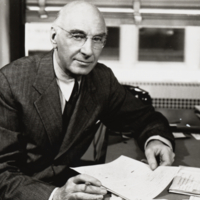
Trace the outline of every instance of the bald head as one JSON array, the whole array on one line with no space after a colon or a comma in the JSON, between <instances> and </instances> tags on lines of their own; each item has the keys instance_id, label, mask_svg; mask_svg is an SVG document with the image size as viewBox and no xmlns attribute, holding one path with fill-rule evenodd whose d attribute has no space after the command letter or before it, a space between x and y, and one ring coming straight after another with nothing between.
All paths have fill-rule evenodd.
<instances>
[{"instance_id":1,"label":"bald head","mask_svg":"<svg viewBox=\"0 0 200 200\"><path fill-rule=\"evenodd\" d=\"M65 28L69 24L75 21L79 21L78 20L82 23L90 23L90 20L95 26L95 23L101 24L101 25L105 26L105 31L106 29L105 21L104 19L101 12L98 10L96 6L88 2L84 1L72 1L64 6L60 11L55 21L54 20L54 25L65 26Z\"/></svg>"},{"instance_id":2,"label":"bald head","mask_svg":"<svg viewBox=\"0 0 200 200\"><path fill-rule=\"evenodd\" d=\"M91 70L95 67L105 43L107 31L104 19L102 15L98 9L93 5L87 2L83 1L72 1L63 7L59 13L57 19L55 20L51 29L51 41L54 49L56 61L63 71L70 76L74 77L88 74Z\"/></svg>"}]
</instances>

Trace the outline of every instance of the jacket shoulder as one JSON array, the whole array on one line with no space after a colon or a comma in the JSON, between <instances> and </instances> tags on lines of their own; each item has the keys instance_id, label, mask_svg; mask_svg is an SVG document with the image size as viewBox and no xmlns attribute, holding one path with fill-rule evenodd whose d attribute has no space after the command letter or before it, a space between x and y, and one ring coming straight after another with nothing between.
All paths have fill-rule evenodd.
<instances>
[{"instance_id":1,"label":"jacket shoulder","mask_svg":"<svg viewBox=\"0 0 200 200\"><path fill-rule=\"evenodd\" d=\"M105 65L101 63L97 63L97 64L92 71L91 74L92 77L95 78L96 81L101 81L103 83L105 81L107 82L113 78L115 78L115 77L111 69Z\"/></svg>"},{"instance_id":2,"label":"jacket shoulder","mask_svg":"<svg viewBox=\"0 0 200 200\"><path fill-rule=\"evenodd\" d=\"M32 69L33 70L37 70L37 67L40 61L44 56L44 54L40 54L42 55L36 55L24 57L18 59L4 66L0 69L2 73L6 74L4 75L9 75L12 71L12 75L14 71L15 74L24 72L24 71Z\"/></svg>"},{"instance_id":3,"label":"jacket shoulder","mask_svg":"<svg viewBox=\"0 0 200 200\"><path fill-rule=\"evenodd\" d=\"M103 95L108 95L114 90L118 90L121 86L118 81L111 69L103 64L99 63L97 63L97 64L88 76L86 80L87 80L88 85L94 85L94 86L103 98Z\"/></svg>"},{"instance_id":4,"label":"jacket shoulder","mask_svg":"<svg viewBox=\"0 0 200 200\"><path fill-rule=\"evenodd\" d=\"M112 73L112 70L104 64L102 63L97 63L93 71L99 73L109 74Z\"/></svg>"}]
</instances>

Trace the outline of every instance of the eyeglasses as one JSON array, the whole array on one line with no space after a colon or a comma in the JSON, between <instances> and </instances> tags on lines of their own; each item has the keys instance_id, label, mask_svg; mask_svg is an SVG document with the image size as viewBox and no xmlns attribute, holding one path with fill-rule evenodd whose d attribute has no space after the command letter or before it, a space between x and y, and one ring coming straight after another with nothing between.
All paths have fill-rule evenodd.
<instances>
[{"instance_id":1,"label":"eyeglasses","mask_svg":"<svg viewBox=\"0 0 200 200\"><path fill-rule=\"evenodd\" d=\"M105 34L101 35L92 36L91 38L91 36L87 36L84 32L77 30L77 31L75 30L74 32L70 32L66 30L59 26L58 27L69 34L69 38L71 38L73 43L78 46L81 47L83 46L89 37L92 39L93 44L93 48L96 49L100 50L101 49L105 46L106 40L106 36Z\"/></svg>"}]
</instances>

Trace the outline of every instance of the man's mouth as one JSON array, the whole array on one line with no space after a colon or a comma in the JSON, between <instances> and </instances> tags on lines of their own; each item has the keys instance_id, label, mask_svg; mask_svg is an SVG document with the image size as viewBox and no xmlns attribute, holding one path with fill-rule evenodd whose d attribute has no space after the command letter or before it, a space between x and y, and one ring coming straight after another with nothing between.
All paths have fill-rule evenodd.
<instances>
[{"instance_id":1,"label":"man's mouth","mask_svg":"<svg viewBox=\"0 0 200 200\"><path fill-rule=\"evenodd\" d=\"M89 62L90 61L86 61L78 60L76 59L77 62L82 65L88 65L94 62L91 61Z\"/></svg>"}]
</instances>

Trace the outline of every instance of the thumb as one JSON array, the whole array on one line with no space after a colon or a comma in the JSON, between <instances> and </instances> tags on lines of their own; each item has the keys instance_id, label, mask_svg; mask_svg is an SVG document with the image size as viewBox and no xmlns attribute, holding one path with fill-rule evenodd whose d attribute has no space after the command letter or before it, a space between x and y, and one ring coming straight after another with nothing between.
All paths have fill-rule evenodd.
<instances>
[{"instance_id":1,"label":"thumb","mask_svg":"<svg viewBox=\"0 0 200 200\"><path fill-rule=\"evenodd\" d=\"M156 169L158 165L157 162L154 152L150 150L148 150L145 152L147 160L151 169L154 170Z\"/></svg>"}]
</instances>

